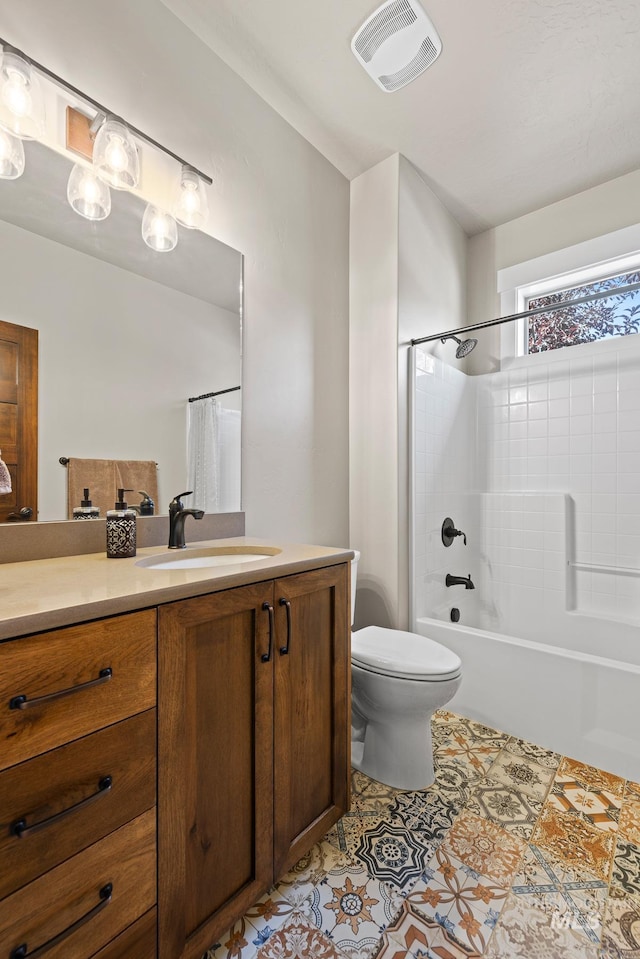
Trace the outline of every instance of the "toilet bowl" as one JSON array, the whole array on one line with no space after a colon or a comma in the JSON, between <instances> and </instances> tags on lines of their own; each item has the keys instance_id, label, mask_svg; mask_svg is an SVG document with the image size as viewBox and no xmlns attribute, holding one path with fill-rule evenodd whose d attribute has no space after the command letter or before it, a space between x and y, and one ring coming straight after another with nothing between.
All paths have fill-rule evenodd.
<instances>
[{"instance_id":1,"label":"toilet bowl","mask_svg":"<svg viewBox=\"0 0 640 959\"><path fill-rule=\"evenodd\" d=\"M352 633L351 669L352 685L352 765L374 779L400 789L422 789L434 783L434 773L430 718L435 710L444 706L452 699L460 685L462 665L460 657L444 646L419 634L377 626L368 626ZM359 555L357 551L352 564L352 625L355 606L355 588Z\"/></svg>"}]
</instances>

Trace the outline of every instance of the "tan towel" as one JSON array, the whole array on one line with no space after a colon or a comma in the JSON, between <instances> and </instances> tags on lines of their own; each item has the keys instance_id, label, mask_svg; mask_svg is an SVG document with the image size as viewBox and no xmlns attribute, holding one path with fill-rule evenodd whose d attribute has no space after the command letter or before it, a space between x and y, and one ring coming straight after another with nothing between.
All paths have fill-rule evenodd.
<instances>
[{"instance_id":1,"label":"tan towel","mask_svg":"<svg viewBox=\"0 0 640 959\"><path fill-rule=\"evenodd\" d=\"M157 467L155 461L129 461L70 458L68 464L68 518L73 519L73 508L79 506L84 496L84 489L89 488L89 496L94 506L100 507L100 517L104 518L107 510L113 509L119 488L132 489L134 492L124 496L130 504L137 505L140 501L139 490L146 490L157 505Z\"/></svg>"}]
</instances>

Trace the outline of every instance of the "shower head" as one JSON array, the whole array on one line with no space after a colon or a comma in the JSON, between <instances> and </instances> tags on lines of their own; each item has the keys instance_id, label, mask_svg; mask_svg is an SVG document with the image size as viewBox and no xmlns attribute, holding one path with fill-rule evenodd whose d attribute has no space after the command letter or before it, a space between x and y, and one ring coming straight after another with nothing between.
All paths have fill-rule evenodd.
<instances>
[{"instance_id":1,"label":"shower head","mask_svg":"<svg viewBox=\"0 0 640 959\"><path fill-rule=\"evenodd\" d=\"M473 351L478 342L478 340L474 338L470 338L462 341L456 340L459 344L456 350L456 358L463 358Z\"/></svg>"},{"instance_id":2,"label":"shower head","mask_svg":"<svg viewBox=\"0 0 640 959\"><path fill-rule=\"evenodd\" d=\"M454 339L458 345L456 351L456 358L460 359L465 357L472 352L478 342L478 340L474 338L470 338L462 341L457 337L452 335L450 336L441 338L441 342L445 343L447 339Z\"/></svg>"}]
</instances>

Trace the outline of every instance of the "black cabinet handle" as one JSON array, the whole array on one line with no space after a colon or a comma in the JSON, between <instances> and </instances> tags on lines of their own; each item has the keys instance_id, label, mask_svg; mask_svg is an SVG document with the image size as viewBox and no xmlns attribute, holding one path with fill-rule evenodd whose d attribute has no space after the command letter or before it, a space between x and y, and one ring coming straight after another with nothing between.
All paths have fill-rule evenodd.
<instances>
[{"instance_id":1,"label":"black cabinet handle","mask_svg":"<svg viewBox=\"0 0 640 959\"><path fill-rule=\"evenodd\" d=\"M269 603L265 601L262 606L262 610L269 612L269 642L268 651L262 654L261 659L263 663L269 662L271 658L274 633L275 628L274 617L274 607Z\"/></svg>"},{"instance_id":2,"label":"black cabinet handle","mask_svg":"<svg viewBox=\"0 0 640 959\"><path fill-rule=\"evenodd\" d=\"M32 699L28 699L26 695L22 694L11 698L9 702L9 708L23 710L31 707L38 706L57 699L103 684L111 680L112 676L112 669L108 667L100 670L98 678L81 684Z\"/></svg>"},{"instance_id":3,"label":"black cabinet handle","mask_svg":"<svg viewBox=\"0 0 640 959\"><path fill-rule=\"evenodd\" d=\"M288 655L289 651L291 636L291 602L284 598L280 598L279 605L286 607L287 629L287 638L286 645L280 647L279 651L280 655Z\"/></svg>"},{"instance_id":4,"label":"black cabinet handle","mask_svg":"<svg viewBox=\"0 0 640 959\"><path fill-rule=\"evenodd\" d=\"M89 805L99 798L109 793L112 787L112 776L105 776L99 780L97 791L79 802L47 818L29 825L28 826L25 815L12 823L11 828L12 834L22 839L55 823Z\"/></svg>"},{"instance_id":5,"label":"black cabinet handle","mask_svg":"<svg viewBox=\"0 0 640 959\"><path fill-rule=\"evenodd\" d=\"M97 915L111 902L113 889L112 883L108 883L99 890L100 902L79 919L57 935L32 951L28 952L28 944L25 942L11 950L9 954L9 959L37 959L66 939L79 928Z\"/></svg>"}]
</instances>

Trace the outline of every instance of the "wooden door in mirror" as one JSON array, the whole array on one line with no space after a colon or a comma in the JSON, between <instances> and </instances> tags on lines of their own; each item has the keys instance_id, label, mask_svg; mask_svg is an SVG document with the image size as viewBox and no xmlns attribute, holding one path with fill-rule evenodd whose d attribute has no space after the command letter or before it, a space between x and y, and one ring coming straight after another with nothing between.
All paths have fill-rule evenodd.
<instances>
[{"instance_id":1,"label":"wooden door in mirror","mask_svg":"<svg viewBox=\"0 0 640 959\"><path fill-rule=\"evenodd\" d=\"M0 522L32 520L37 519L38 351L38 331L32 329L0 321L0 456L8 468L11 478L11 492L0 494Z\"/></svg>"}]
</instances>

